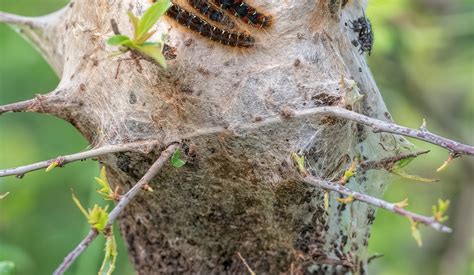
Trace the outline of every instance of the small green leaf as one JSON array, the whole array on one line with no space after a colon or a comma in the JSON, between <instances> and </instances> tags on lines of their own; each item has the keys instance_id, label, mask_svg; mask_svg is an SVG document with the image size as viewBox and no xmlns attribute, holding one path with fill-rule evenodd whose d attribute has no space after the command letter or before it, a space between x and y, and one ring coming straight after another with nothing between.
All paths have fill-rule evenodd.
<instances>
[{"instance_id":1,"label":"small green leaf","mask_svg":"<svg viewBox=\"0 0 474 275\"><path fill-rule=\"evenodd\" d=\"M354 200L354 199L353 195L350 195L345 198L336 198L337 201L344 204L352 203Z\"/></svg>"},{"instance_id":2,"label":"small green leaf","mask_svg":"<svg viewBox=\"0 0 474 275\"><path fill-rule=\"evenodd\" d=\"M291 157L298 170L301 175L305 176L309 175L309 174L305 167L305 159L304 155L300 156L297 153L293 152L292 154L291 152Z\"/></svg>"},{"instance_id":3,"label":"small green leaf","mask_svg":"<svg viewBox=\"0 0 474 275\"><path fill-rule=\"evenodd\" d=\"M404 199L404 200L397 203L394 203L394 205L400 208L404 208L408 206L409 204L408 202L408 198Z\"/></svg>"},{"instance_id":4,"label":"small green leaf","mask_svg":"<svg viewBox=\"0 0 474 275\"><path fill-rule=\"evenodd\" d=\"M109 183L106 174L106 170L104 165L101 169L100 176L100 178L95 177L96 182L100 185L101 188L97 190L97 193L104 197L104 199L109 200L113 200L114 196L114 193Z\"/></svg>"},{"instance_id":5,"label":"small green leaf","mask_svg":"<svg viewBox=\"0 0 474 275\"><path fill-rule=\"evenodd\" d=\"M138 29L139 19L130 11L128 11L127 14L129 17L131 23L132 23L134 35L134 40L136 40L138 33Z\"/></svg>"},{"instance_id":6,"label":"small green leaf","mask_svg":"<svg viewBox=\"0 0 474 275\"><path fill-rule=\"evenodd\" d=\"M412 162L415 158L416 157L409 157L404 159L403 159L397 162L393 165L392 170L397 170L402 168L406 166Z\"/></svg>"},{"instance_id":7,"label":"small green leaf","mask_svg":"<svg viewBox=\"0 0 474 275\"><path fill-rule=\"evenodd\" d=\"M55 160L56 161L51 162L49 166L46 168L45 172L49 172L50 171L59 165L59 161Z\"/></svg>"},{"instance_id":8,"label":"small green leaf","mask_svg":"<svg viewBox=\"0 0 474 275\"><path fill-rule=\"evenodd\" d=\"M13 262L9 261L0 261L0 275L12 275L15 268L15 264Z\"/></svg>"},{"instance_id":9,"label":"small green leaf","mask_svg":"<svg viewBox=\"0 0 474 275\"><path fill-rule=\"evenodd\" d=\"M72 193L72 198L75 203L79 209L85 216L88 220L89 218L89 214L82 205L79 200L75 195L76 194Z\"/></svg>"},{"instance_id":10,"label":"small green leaf","mask_svg":"<svg viewBox=\"0 0 474 275\"><path fill-rule=\"evenodd\" d=\"M107 40L107 44L115 46L119 45L123 45L127 43L127 41L130 41L130 38L128 36L122 35L114 35Z\"/></svg>"},{"instance_id":11,"label":"small green leaf","mask_svg":"<svg viewBox=\"0 0 474 275\"><path fill-rule=\"evenodd\" d=\"M185 161L181 159L181 154L180 149L176 149L176 150L173 154L171 158L171 163L175 168L179 168L185 165L186 162Z\"/></svg>"},{"instance_id":12,"label":"small green leaf","mask_svg":"<svg viewBox=\"0 0 474 275\"><path fill-rule=\"evenodd\" d=\"M142 36L148 32L153 25L157 22L160 17L164 15L167 10L171 5L170 0L158 0L158 1L148 8L138 23L138 26L136 30L137 35L135 39L135 40L139 40Z\"/></svg>"},{"instance_id":13,"label":"small green leaf","mask_svg":"<svg viewBox=\"0 0 474 275\"><path fill-rule=\"evenodd\" d=\"M352 161L351 165L348 170L345 171L343 176L341 178L339 182L339 183L344 185L345 184L354 176L356 175L357 167L358 162L357 159L353 161Z\"/></svg>"},{"instance_id":14,"label":"small green leaf","mask_svg":"<svg viewBox=\"0 0 474 275\"><path fill-rule=\"evenodd\" d=\"M152 36L153 36L154 33L156 33L156 31L152 31L150 32L149 32L140 37L141 38L136 40L133 42L137 45L142 45Z\"/></svg>"},{"instance_id":15,"label":"small green leaf","mask_svg":"<svg viewBox=\"0 0 474 275\"><path fill-rule=\"evenodd\" d=\"M421 234L418 228L418 222L416 222L409 218L411 225L411 230L412 236L415 240L416 241L418 246L421 247L422 245L422 241Z\"/></svg>"},{"instance_id":16,"label":"small green leaf","mask_svg":"<svg viewBox=\"0 0 474 275\"><path fill-rule=\"evenodd\" d=\"M448 200L444 200L438 199L438 206L434 205L435 206L432 206L433 217L439 222L444 222L448 220L448 216L446 216L444 215L449 207L450 203L450 201Z\"/></svg>"},{"instance_id":17,"label":"small green leaf","mask_svg":"<svg viewBox=\"0 0 474 275\"><path fill-rule=\"evenodd\" d=\"M392 169L390 172L403 178L420 182L427 183L431 183L439 181L438 179L433 179L425 178L420 176L407 174L407 173L401 170L397 169Z\"/></svg>"},{"instance_id":18,"label":"small green leaf","mask_svg":"<svg viewBox=\"0 0 474 275\"><path fill-rule=\"evenodd\" d=\"M105 208L100 207L96 203L93 208L89 210L88 222L92 227L100 232L102 232L105 228L107 224L108 220L108 215L107 211L108 207L107 205Z\"/></svg>"},{"instance_id":19,"label":"small green leaf","mask_svg":"<svg viewBox=\"0 0 474 275\"><path fill-rule=\"evenodd\" d=\"M147 45L145 46L137 46L136 49L137 50L143 54L150 57L155 61L162 67L165 68L167 67L165 58L162 53L160 48L157 47L152 45Z\"/></svg>"},{"instance_id":20,"label":"small green leaf","mask_svg":"<svg viewBox=\"0 0 474 275\"><path fill-rule=\"evenodd\" d=\"M105 254L104 259L100 268L99 273L101 275L110 275L114 271L115 267L116 260L118 255L116 241L113 233L113 229L111 227L111 235L107 236L105 247Z\"/></svg>"}]
</instances>

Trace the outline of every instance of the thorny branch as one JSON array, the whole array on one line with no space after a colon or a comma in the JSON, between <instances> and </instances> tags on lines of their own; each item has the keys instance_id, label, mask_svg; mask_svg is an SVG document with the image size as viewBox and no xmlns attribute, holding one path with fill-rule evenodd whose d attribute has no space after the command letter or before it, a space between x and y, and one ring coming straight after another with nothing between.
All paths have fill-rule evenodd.
<instances>
[{"instance_id":1,"label":"thorny branch","mask_svg":"<svg viewBox=\"0 0 474 275\"><path fill-rule=\"evenodd\" d=\"M322 180L312 176L307 176L303 178L302 177L301 181L321 189L329 191L333 191L343 195L352 197L355 200L361 201L379 208L382 208L389 211L399 215L407 217L416 222L422 223L426 225L431 227L436 230L444 233L448 233L452 232L452 229L440 223L433 217L428 217L417 214L409 211L392 203L387 202L383 200L358 192L339 184Z\"/></svg>"},{"instance_id":2,"label":"thorny branch","mask_svg":"<svg viewBox=\"0 0 474 275\"><path fill-rule=\"evenodd\" d=\"M122 196L117 204L109 214L109 218L107 223L106 228L110 228L118 216L137 194L154 178L176 149L180 146L176 143L169 146L163 151L159 157L140 180L124 195ZM70 266L91 243L99 235L97 231L91 230L88 234L73 251L68 254L67 256L54 272L53 275L62 275Z\"/></svg>"},{"instance_id":3,"label":"thorny branch","mask_svg":"<svg viewBox=\"0 0 474 275\"><path fill-rule=\"evenodd\" d=\"M158 144L158 141L142 141L123 144L113 145L108 145L94 149L74 154L63 156L56 157L56 158L32 164L8 169L0 170L0 177L15 175L21 178L26 173L40 169L47 168L51 163L56 162L58 167L60 167L68 163L85 159L92 158L108 154L122 152L137 150L146 150L146 147L150 149Z\"/></svg>"}]
</instances>

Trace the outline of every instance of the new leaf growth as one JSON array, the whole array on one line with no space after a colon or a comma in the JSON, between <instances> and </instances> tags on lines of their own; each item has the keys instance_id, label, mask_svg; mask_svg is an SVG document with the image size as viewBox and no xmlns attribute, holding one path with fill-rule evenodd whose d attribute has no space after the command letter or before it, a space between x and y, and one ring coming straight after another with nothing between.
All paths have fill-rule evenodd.
<instances>
[{"instance_id":1,"label":"new leaf growth","mask_svg":"<svg viewBox=\"0 0 474 275\"><path fill-rule=\"evenodd\" d=\"M108 45L121 46L120 51L124 53L130 50L135 51L143 55L151 58L161 66L166 69L166 60L162 53L164 45L163 39L157 42L148 42L147 40L153 36L156 31L149 31L154 24L162 17L171 5L170 0L159 0L149 8L148 8L141 18L136 17L133 13L129 11L128 15L133 26L134 33L132 38L125 35L119 34L110 37L107 41Z\"/></svg>"}]
</instances>

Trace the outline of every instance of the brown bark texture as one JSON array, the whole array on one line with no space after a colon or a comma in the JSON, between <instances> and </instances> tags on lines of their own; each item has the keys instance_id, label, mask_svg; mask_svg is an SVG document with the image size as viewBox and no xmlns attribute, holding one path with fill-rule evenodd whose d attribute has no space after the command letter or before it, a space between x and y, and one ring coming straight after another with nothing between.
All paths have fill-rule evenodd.
<instances>
[{"instance_id":1,"label":"brown bark texture","mask_svg":"<svg viewBox=\"0 0 474 275\"><path fill-rule=\"evenodd\" d=\"M131 35L132 30L126 11L141 15L150 4L144 0L77 0L55 13L17 26L21 32L37 47L62 79L56 90L39 98L35 108L42 112L53 114L70 122L95 146L158 139L162 144L150 151L118 153L100 159L107 167L109 180L126 191L144 174L164 147L174 141L181 141L187 164L180 169L166 167L152 183L155 192L142 192L122 214L119 221L135 270L140 274L243 274L248 272L237 252L257 274L324 274L367 273L367 247L375 209L359 202L346 205L336 201L337 195L330 194L329 209L324 209L324 192L298 182L290 153L304 154L311 174L326 180L338 180L354 159L377 160L412 150L411 145L398 136L375 132L356 123L327 116L299 116L294 112L324 106L341 106L372 117L389 121L390 117L367 65L365 58L351 42L358 36L347 24L363 15L366 1L314 0L275 1L255 0L252 4L273 17L271 26L263 30L238 22L238 27L255 37L255 46L245 49L227 46L210 40L166 17L154 29L167 34L168 66L166 70L146 60L128 60L127 56L109 57L115 49L104 42L113 34L109 20L114 19L122 33ZM348 185L353 189L380 198L390 179L385 171L371 170L357 175ZM193 10L185 1L175 1L189 10Z\"/></svg>"}]
</instances>

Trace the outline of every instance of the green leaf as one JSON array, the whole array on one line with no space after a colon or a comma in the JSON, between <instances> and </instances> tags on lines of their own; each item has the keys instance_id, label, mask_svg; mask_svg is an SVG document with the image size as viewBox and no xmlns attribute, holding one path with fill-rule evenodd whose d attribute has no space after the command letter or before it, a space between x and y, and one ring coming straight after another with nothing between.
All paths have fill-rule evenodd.
<instances>
[{"instance_id":1,"label":"green leaf","mask_svg":"<svg viewBox=\"0 0 474 275\"><path fill-rule=\"evenodd\" d=\"M400 208L404 208L408 206L409 204L408 202L408 198L404 199L404 200L397 203L394 203L394 205Z\"/></svg>"},{"instance_id":2,"label":"green leaf","mask_svg":"<svg viewBox=\"0 0 474 275\"><path fill-rule=\"evenodd\" d=\"M397 169L392 169L390 172L403 178L420 182L427 183L431 183L439 181L438 179L433 179L425 178L420 176L407 174L407 173L401 170Z\"/></svg>"},{"instance_id":3,"label":"green leaf","mask_svg":"<svg viewBox=\"0 0 474 275\"><path fill-rule=\"evenodd\" d=\"M150 32L149 32L140 37L141 38L136 40L133 42L137 45L142 45L152 36L153 36L154 33L156 33L156 31L152 31Z\"/></svg>"},{"instance_id":4,"label":"green leaf","mask_svg":"<svg viewBox=\"0 0 474 275\"><path fill-rule=\"evenodd\" d=\"M134 40L136 40L138 32L138 28L139 20L131 11L128 11L127 14L129 16L130 22L131 22L133 26Z\"/></svg>"},{"instance_id":5,"label":"green leaf","mask_svg":"<svg viewBox=\"0 0 474 275\"><path fill-rule=\"evenodd\" d=\"M422 242L421 234L418 228L418 223L409 218L411 225L411 230L412 236L415 240L416 241L418 246L421 247L423 243Z\"/></svg>"},{"instance_id":6,"label":"green leaf","mask_svg":"<svg viewBox=\"0 0 474 275\"><path fill-rule=\"evenodd\" d=\"M448 200L444 200L438 199L438 206L435 206L437 205L432 206L433 217L439 222L445 222L447 219L448 221L448 216L446 216L444 215L449 207L450 203L450 201Z\"/></svg>"},{"instance_id":7,"label":"green leaf","mask_svg":"<svg viewBox=\"0 0 474 275\"><path fill-rule=\"evenodd\" d=\"M155 61L162 67L165 68L167 67L166 62L166 60L161 51L161 49L153 45L146 45L144 46L136 46L136 50L137 50L143 54L150 57Z\"/></svg>"},{"instance_id":8,"label":"green leaf","mask_svg":"<svg viewBox=\"0 0 474 275\"><path fill-rule=\"evenodd\" d=\"M409 157L404 159L403 159L397 162L393 165L392 170L397 170L402 168L406 166L412 162L415 158L416 157Z\"/></svg>"},{"instance_id":9,"label":"green leaf","mask_svg":"<svg viewBox=\"0 0 474 275\"><path fill-rule=\"evenodd\" d=\"M186 162L185 161L181 159L181 154L180 149L176 149L176 150L173 154L171 158L171 163L175 168L179 168L185 165Z\"/></svg>"},{"instance_id":10,"label":"green leaf","mask_svg":"<svg viewBox=\"0 0 474 275\"><path fill-rule=\"evenodd\" d=\"M358 161L357 160L353 160L349 169L344 172L344 174L340 180L339 183L343 184L343 185L347 183L352 177L356 175Z\"/></svg>"},{"instance_id":11,"label":"green leaf","mask_svg":"<svg viewBox=\"0 0 474 275\"><path fill-rule=\"evenodd\" d=\"M9 261L0 261L0 275L12 275L15 268L15 264L13 262Z\"/></svg>"},{"instance_id":12,"label":"green leaf","mask_svg":"<svg viewBox=\"0 0 474 275\"><path fill-rule=\"evenodd\" d=\"M114 271L115 267L116 260L118 255L116 241L113 233L113 229L111 229L111 235L107 237L105 247L105 256L99 271L98 273L101 275L110 275Z\"/></svg>"},{"instance_id":13,"label":"green leaf","mask_svg":"<svg viewBox=\"0 0 474 275\"><path fill-rule=\"evenodd\" d=\"M89 214L82 205L79 200L75 195L73 192L72 195L73 200L82 213L84 214L87 219L89 219Z\"/></svg>"},{"instance_id":14,"label":"green leaf","mask_svg":"<svg viewBox=\"0 0 474 275\"><path fill-rule=\"evenodd\" d=\"M306 169L305 166L305 159L304 155L300 156L297 153L293 152L292 154L291 152L291 157L299 172L301 174L304 176L306 176L309 174Z\"/></svg>"},{"instance_id":15,"label":"green leaf","mask_svg":"<svg viewBox=\"0 0 474 275\"><path fill-rule=\"evenodd\" d=\"M95 177L96 182L100 185L101 188L97 190L97 194L98 193L105 198L103 199L109 200L113 197L113 193L114 193L111 188L106 175L106 170L104 165L101 169L100 176L100 178Z\"/></svg>"},{"instance_id":16,"label":"green leaf","mask_svg":"<svg viewBox=\"0 0 474 275\"><path fill-rule=\"evenodd\" d=\"M353 202L354 200L354 198L352 194L350 195L345 198L336 198L337 201L344 204L348 204Z\"/></svg>"},{"instance_id":17,"label":"green leaf","mask_svg":"<svg viewBox=\"0 0 474 275\"><path fill-rule=\"evenodd\" d=\"M123 45L127 43L127 41L131 41L129 37L124 35L114 35L107 40L107 44L116 46L119 45Z\"/></svg>"},{"instance_id":18,"label":"green leaf","mask_svg":"<svg viewBox=\"0 0 474 275\"><path fill-rule=\"evenodd\" d=\"M104 208L100 207L96 203L93 208L89 210L88 223L94 228L100 232L102 232L105 228L107 224L108 220L108 215L107 211L108 205Z\"/></svg>"},{"instance_id":19,"label":"green leaf","mask_svg":"<svg viewBox=\"0 0 474 275\"><path fill-rule=\"evenodd\" d=\"M59 161L55 160L56 161L51 162L49 166L46 168L45 172L49 172L50 171L59 165Z\"/></svg>"},{"instance_id":20,"label":"green leaf","mask_svg":"<svg viewBox=\"0 0 474 275\"><path fill-rule=\"evenodd\" d=\"M160 17L164 15L167 10L171 5L170 0L158 0L157 2L153 4L150 8L148 8L138 23L138 26L136 30L137 35L134 40L139 40L142 36L148 32L153 25L157 22Z\"/></svg>"}]
</instances>

